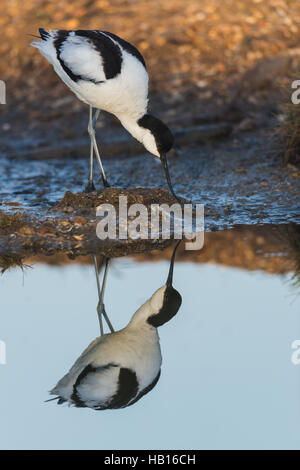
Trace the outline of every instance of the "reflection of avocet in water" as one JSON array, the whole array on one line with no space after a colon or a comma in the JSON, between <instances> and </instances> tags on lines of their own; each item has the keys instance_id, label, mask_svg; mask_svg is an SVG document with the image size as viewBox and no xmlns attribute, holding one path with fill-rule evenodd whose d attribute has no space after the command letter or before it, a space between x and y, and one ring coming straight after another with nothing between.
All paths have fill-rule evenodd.
<instances>
[{"instance_id":1,"label":"reflection of avocet in water","mask_svg":"<svg viewBox=\"0 0 300 470\"><path fill-rule=\"evenodd\" d=\"M113 331L110 322L108 324L112 332L96 338L81 355L69 371L58 383L50 393L57 396L58 404L66 402L77 407L88 407L98 410L122 408L133 404L154 387L159 379L161 364L161 353L157 328L171 319L179 310L181 303L181 296L172 286L174 260L179 243L177 243L172 255L169 272L166 284L160 288L139 308L125 328L116 332ZM102 314L108 320L103 303L104 290L108 264L106 264L103 284L99 299L98 310L101 332L103 331L102 322Z\"/></svg>"}]
</instances>

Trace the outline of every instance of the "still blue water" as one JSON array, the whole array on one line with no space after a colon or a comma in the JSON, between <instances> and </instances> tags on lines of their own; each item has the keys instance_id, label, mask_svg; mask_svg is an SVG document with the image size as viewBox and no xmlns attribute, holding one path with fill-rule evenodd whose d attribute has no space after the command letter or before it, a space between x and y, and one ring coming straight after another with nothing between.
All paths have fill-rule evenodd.
<instances>
[{"instance_id":1,"label":"still blue water","mask_svg":"<svg viewBox=\"0 0 300 470\"><path fill-rule=\"evenodd\" d=\"M300 449L300 366L292 363L292 342L300 338L300 299L288 276L273 275L214 265L178 261L175 266L174 285L181 294L183 301L181 309L171 321L159 329L163 359L161 378L154 389L133 406L119 410L97 411L57 405L53 402L45 403L50 389L63 376L90 341L100 334L96 311L97 295L93 266L74 263L62 267L38 264L24 271L14 269L5 273L0 279L1 314L0 319L0 339L6 343L6 365L0 365L0 448L5 449L244 449L250 448L273 449ZM163 259L153 262L135 262L134 257L114 260L110 269L105 297L106 309L115 328L124 327L135 311L166 279L169 263Z\"/></svg>"}]
</instances>

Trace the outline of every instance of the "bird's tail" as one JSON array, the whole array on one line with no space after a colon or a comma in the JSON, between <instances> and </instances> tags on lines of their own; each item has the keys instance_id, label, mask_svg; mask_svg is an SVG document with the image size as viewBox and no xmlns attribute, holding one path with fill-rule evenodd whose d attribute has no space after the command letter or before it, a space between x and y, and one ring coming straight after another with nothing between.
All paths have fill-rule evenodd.
<instances>
[{"instance_id":1,"label":"bird's tail","mask_svg":"<svg viewBox=\"0 0 300 470\"><path fill-rule=\"evenodd\" d=\"M46 40L51 36L49 32L42 28L39 28L39 30L40 36L42 40Z\"/></svg>"},{"instance_id":2,"label":"bird's tail","mask_svg":"<svg viewBox=\"0 0 300 470\"><path fill-rule=\"evenodd\" d=\"M46 402L44 403L56 400L58 400L57 403L58 404L60 405L66 402L67 400L65 398L59 396L43 401Z\"/></svg>"},{"instance_id":3,"label":"bird's tail","mask_svg":"<svg viewBox=\"0 0 300 470\"><path fill-rule=\"evenodd\" d=\"M40 36L35 36L41 38L38 40L33 40L30 44L30 45L39 49L44 41L46 41L51 37L51 33L42 28L39 28L39 32Z\"/></svg>"}]
</instances>

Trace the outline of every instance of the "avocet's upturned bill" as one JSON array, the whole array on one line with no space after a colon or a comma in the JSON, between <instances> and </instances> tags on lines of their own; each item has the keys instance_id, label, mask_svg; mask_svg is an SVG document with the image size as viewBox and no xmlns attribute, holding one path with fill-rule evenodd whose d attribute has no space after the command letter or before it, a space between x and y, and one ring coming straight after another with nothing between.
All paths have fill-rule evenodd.
<instances>
[{"instance_id":1,"label":"avocet's upturned bill","mask_svg":"<svg viewBox=\"0 0 300 470\"><path fill-rule=\"evenodd\" d=\"M148 75L144 59L140 52L132 45L114 34L108 32L95 30L76 30L72 31L60 30L47 31L40 28L40 40L35 40L31 42L53 66L56 72L64 82L76 95L81 100L90 106L88 130L91 141L89 182L85 191L91 191L95 190L93 182L93 152L95 152L101 172L104 186L109 186L106 177L97 146L95 135L95 127L97 119L101 110L114 114L131 135L144 145L149 152L160 158L165 172L168 184L173 195L177 198L173 190L169 174L166 155L173 145L173 135L167 126L161 121L147 112L148 100ZM97 109L93 116L93 108Z\"/></svg>"}]
</instances>

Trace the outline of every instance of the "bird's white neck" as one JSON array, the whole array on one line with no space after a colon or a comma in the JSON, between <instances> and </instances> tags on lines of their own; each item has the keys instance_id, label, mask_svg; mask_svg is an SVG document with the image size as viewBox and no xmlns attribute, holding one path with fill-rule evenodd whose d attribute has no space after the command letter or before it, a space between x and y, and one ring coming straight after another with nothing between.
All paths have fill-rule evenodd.
<instances>
[{"instance_id":1,"label":"bird's white neck","mask_svg":"<svg viewBox=\"0 0 300 470\"><path fill-rule=\"evenodd\" d=\"M144 145L145 148L151 153L158 157L160 157L157 147L155 139L153 135L149 129L143 127L138 124L138 120L135 119L130 116L124 115L117 115L118 118L125 129L137 140Z\"/></svg>"},{"instance_id":2,"label":"bird's white neck","mask_svg":"<svg viewBox=\"0 0 300 470\"><path fill-rule=\"evenodd\" d=\"M135 313L132 318L128 326L131 327L139 327L143 324L148 325L151 329L152 327L147 321L151 316L157 314L160 310L163 304L164 295L166 288L165 284L157 290L152 296L152 297L145 302Z\"/></svg>"}]
</instances>

